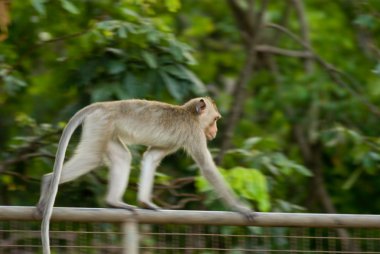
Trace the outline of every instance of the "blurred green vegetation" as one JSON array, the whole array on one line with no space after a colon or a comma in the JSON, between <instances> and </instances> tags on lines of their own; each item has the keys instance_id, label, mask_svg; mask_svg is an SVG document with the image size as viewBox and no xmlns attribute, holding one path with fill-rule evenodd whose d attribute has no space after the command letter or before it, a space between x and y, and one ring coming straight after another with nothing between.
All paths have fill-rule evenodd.
<instances>
[{"instance_id":1,"label":"blurred green vegetation","mask_svg":"<svg viewBox=\"0 0 380 254\"><path fill-rule=\"evenodd\" d=\"M41 176L52 169L57 142L65 123L78 109L96 101L143 98L180 104L192 97L207 94L214 98L223 116L218 138L210 144L213 154L220 156L231 114L237 103L233 92L247 58L252 57L248 54L250 30L243 27L255 22L261 7L261 0L251 7L251 1L130 0L62 1L33 0L25 2L12 0L10 9L11 21L8 38L0 43L0 205L34 205L38 200ZM220 169L238 195L253 207L261 211L299 211L355 213L380 213L380 177L376 177L380 170L380 47L380 1L343 1L311 0L304 3L303 9L297 9L299 1L271 1L263 13L263 20L251 75L244 89L244 101L228 149L219 160ZM167 158L160 167L156 182L155 201L164 207L187 209L226 209L202 179L192 161L180 152ZM61 185L56 206L102 206L107 180L107 169L100 169L71 183ZM134 161L130 187L125 196L126 202L134 204L142 147L133 147ZM309 49L287 33L266 25L276 23L309 44ZM79 138L79 132L70 144L70 154ZM273 48L293 51L273 52ZM236 11L241 11L242 15L237 20ZM306 55L300 58L295 52Z\"/></svg>"}]
</instances>

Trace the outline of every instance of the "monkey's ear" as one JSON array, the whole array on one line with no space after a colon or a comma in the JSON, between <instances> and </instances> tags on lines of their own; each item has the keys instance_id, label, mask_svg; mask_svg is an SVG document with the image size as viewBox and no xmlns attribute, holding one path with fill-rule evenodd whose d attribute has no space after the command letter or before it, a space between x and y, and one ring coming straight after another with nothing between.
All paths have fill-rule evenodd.
<instances>
[{"instance_id":1,"label":"monkey's ear","mask_svg":"<svg viewBox=\"0 0 380 254\"><path fill-rule=\"evenodd\" d=\"M206 107L206 103L205 103L204 99L201 99L196 103L195 108L197 114L201 114L205 111Z\"/></svg>"}]
</instances>

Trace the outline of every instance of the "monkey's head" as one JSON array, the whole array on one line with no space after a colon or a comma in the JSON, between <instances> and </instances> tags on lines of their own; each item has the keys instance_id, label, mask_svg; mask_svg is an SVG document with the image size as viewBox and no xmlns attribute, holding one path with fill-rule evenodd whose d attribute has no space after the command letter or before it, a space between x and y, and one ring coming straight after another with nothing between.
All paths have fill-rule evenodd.
<instances>
[{"instance_id":1,"label":"monkey's head","mask_svg":"<svg viewBox=\"0 0 380 254\"><path fill-rule=\"evenodd\" d=\"M198 98L194 99L187 103L192 108L192 112L194 112L198 117L201 127L204 131L205 135L208 140L211 140L215 138L217 134L218 129L217 128L217 122L221 117L221 115L218 110L215 103L211 98L207 97L200 97L202 98Z\"/></svg>"}]
</instances>

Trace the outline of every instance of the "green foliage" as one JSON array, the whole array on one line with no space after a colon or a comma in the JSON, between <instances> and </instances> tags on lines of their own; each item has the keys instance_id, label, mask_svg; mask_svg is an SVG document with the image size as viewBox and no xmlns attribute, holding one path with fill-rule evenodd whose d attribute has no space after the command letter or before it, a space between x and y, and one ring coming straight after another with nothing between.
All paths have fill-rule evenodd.
<instances>
[{"instance_id":1,"label":"green foliage","mask_svg":"<svg viewBox=\"0 0 380 254\"><path fill-rule=\"evenodd\" d=\"M279 145L276 141L270 138L252 137L246 140L241 148L237 149L231 149L228 156L226 160L232 160L226 163L229 164L235 164L239 161L245 165L263 170L264 170L268 173L278 177L285 176L290 176L298 174L308 177L312 176L312 173L306 168L300 164L293 161L288 158L282 153L278 151Z\"/></svg>"},{"instance_id":2,"label":"green foliage","mask_svg":"<svg viewBox=\"0 0 380 254\"><path fill-rule=\"evenodd\" d=\"M301 164L288 158L281 150L281 144L272 138L254 137L250 137L244 141L240 148L229 150L226 156L223 164L230 167L236 167L233 165L240 165L245 168L253 169L266 177L268 185L267 190L268 196L270 196L270 206L272 210L281 211L298 211L304 209L300 206L295 204L290 201L286 201L287 186L305 179L313 176L310 170ZM298 188L301 194L303 186L293 186L293 188ZM238 189L242 192L242 187ZM262 201L265 203L268 201Z\"/></svg>"},{"instance_id":3,"label":"green foliage","mask_svg":"<svg viewBox=\"0 0 380 254\"><path fill-rule=\"evenodd\" d=\"M235 192L240 196L248 200L257 202L259 211L270 211L270 203L268 190L266 178L261 172L256 169L245 168L241 167L237 167L227 170L219 167L219 170ZM211 187L203 177L198 177L196 180L196 185L199 191L206 192L213 191L212 187ZM212 199L216 196L210 196Z\"/></svg>"},{"instance_id":4,"label":"green foliage","mask_svg":"<svg viewBox=\"0 0 380 254\"><path fill-rule=\"evenodd\" d=\"M125 18L131 21L113 20L98 22L86 37L87 40L95 41L97 45L88 55L69 82L80 81L79 86L93 86L92 101L115 99L121 99L143 97L147 94L160 93L166 91L177 100L180 101L194 93L200 94L205 92L204 86L186 66L197 64L192 56L190 47L179 41L170 33L161 29L155 25L152 19L140 17L137 13L129 9L123 8ZM158 95L159 98L164 95Z\"/></svg>"},{"instance_id":5,"label":"green foliage","mask_svg":"<svg viewBox=\"0 0 380 254\"><path fill-rule=\"evenodd\" d=\"M130 4L136 4L142 7L147 10L147 12L151 13L155 13L155 7L163 5L162 4L162 2L158 0L127 0L124 2L126 2ZM179 0L165 0L164 3L165 7L171 12L177 12L181 7L181 1Z\"/></svg>"},{"instance_id":6,"label":"green foliage","mask_svg":"<svg viewBox=\"0 0 380 254\"><path fill-rule=\"evenodd\" d=\"M354 24L370 29L374 28L375 26L375 22L376 18L371 15L365 14L361 14L363 15L359 15L354 22Z\"/></svg>"},{"instance_id":7,"label":"green foliage","mask_svg":"<svg viewBox=\"0 0 380 254\"><path fill-rule=\"evenodd\" d=\"M29 5L22 1L12 1L12 23L9 29L9 38L0 44L0 187L2 204L32 204L38 198L39 180L42 174L51 170L55 149L63 124L75 111L93 101L132 98L146 98L180 103L190 97L208 92L214 97L223 116L217 140L209 145L218 147L223 141L221 137L228 123L226 119L235 99L231 93L247 56L240 29L227 2L176 0L134 0L112 1L62 0L56 1L30 0ZM224 175L238 195L265 211L301 211L304 205L310 211L323 211L310 184L314 176L311 166L320 164L328 193L340 212L361 213L379 213L380 178L374 177L379 171L379 139L380 133L378 116L370 112L368 104L378 108L380 104L380 66L379 61L380 23L377 17L380 9L379 1L323 1L311 0L304 3L312 47L315 53L341 71L343 75L334 72L334 77L312 59L312 69L305 71L305 59L260 52L256 60L254 74L245 90L246 96L242 117L239 121L232 138L233 149L229 150L220 166ZM57 200L62 204L92 206L100 204L94 196L101 197L107 175L105 171L97 176L92 175L61 189L72 198ZM264 15L265 21L285 25L292 33L300 34L301 25L292 4L282 1L271 1ZM288 36L276 30L263 27L260 43L280 48L303 51L303 47ZM164 172L156 179L162 184L168 185L172 177L194 172L177 172L190 164L189 159L174 156L163 163ZM220 209L212 193L205 190L198 180L197 188L207 192L207 208ZM137 148L133 167L138 169L140 148ZM130 183L134 186L139 172L135 169ZM247 1L237 1L248 12ZM94 195L83 202L80 197L89 194ZM201 201L191 208L205 208ZM344 80L344 85L337 85L336 79ZM75 136L71 144L73 148L79 136ZM126 199L134 198L134 194L126 193ZM189 186L189 193L195 192L194 186ZM286 19L283 13L290 8ZM364 204L361 200L373 200ZM27 189L30 197L24 196Z\"/></svg>"},{"instance_id":8,"label":"green foliage","mask_svg":"<svg viewBox=\"0 0 380 254\"><path fill-rule=\"evenodd\" d=\"M337 127L327 130L321 133L321 137L323 144L329 149L327 150L331 155L331 159L334 166L335 167L341 170L345 170L345 163L350 163L352 170L349 170L347 179L343 186L344 189L350 189L355 184L362 173L366 173L372 175L374 175L380 171L380 138L376 137L370 137L364 136L355 130L349 129L343 126L337 126Z\"/></svg>"},{"instance_id":9,"label":"green foliage","mask_svg":"<svg viewBox=\"0 0 380 254\"><path fill-rule=\"evenodd\" d=\"M14 95L23 88L27 86L26 82L23 80L15 76L10 74L7 70L8 69L1 69L0 72L0 81L1 79L3 83L3 87L0 87L1 90L0 91L3 90L2 92L6 93L10 95ZM1 100L0 98L0 102L1 104ZM1 98L1 94L0 96Z\"/></svg>"},{"instance_id":10,"label":"green foliage","mask_svg":"<svg viewBox=\"0 0 380 254\"><path fill-rule=\"evenodd\" d=\"M179 10L181 6L181 4L180 0L165 0L165 3L167 7L171 12L175 12Z\"/></svg>"}]
</instances>

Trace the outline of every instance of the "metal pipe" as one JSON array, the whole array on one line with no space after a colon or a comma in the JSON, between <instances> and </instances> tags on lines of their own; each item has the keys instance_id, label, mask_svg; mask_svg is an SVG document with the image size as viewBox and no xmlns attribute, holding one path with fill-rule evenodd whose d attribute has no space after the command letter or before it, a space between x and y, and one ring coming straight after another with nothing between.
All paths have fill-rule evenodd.
<instances>
[{"instance_id":1,"label":"metal pipe","mask_svg":"<svg viewBox=\"0 0 380 254\"><path fill-rule=\"evenodd\" d=\"M254 221L250 222L245 219L242 215L234 212L206 211L170 210L151 211L151 210L138 209L133 213L129 211L121 209L99 208L81 208L55 207L53 212L52 221L59 221L103 222L123 222L129 219L135 219L137 223L144 224L186 224L215 225L255 226L276 227L318 227L341 228L380 228L380 215L344 214L323 214L301 213L262 213L258 212ZM0 206L0 220L14 220L23 221L39 220L35 215L35 207L7 206Z\"/></svg>"},{"instance_id":2,"label":"metal pipe","mask_svg":"<svg viewBox=\"0 0 380 254\"><path fill-rule=\"evenodd\" d=\"M123 236L122 237L122 244L123 254L138 254L139 252L139 237L138 222L134 219L129 219L121 223Z\"/></svg>"}]
</instances>

